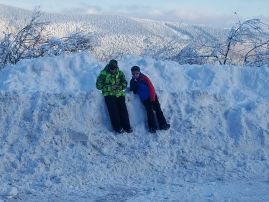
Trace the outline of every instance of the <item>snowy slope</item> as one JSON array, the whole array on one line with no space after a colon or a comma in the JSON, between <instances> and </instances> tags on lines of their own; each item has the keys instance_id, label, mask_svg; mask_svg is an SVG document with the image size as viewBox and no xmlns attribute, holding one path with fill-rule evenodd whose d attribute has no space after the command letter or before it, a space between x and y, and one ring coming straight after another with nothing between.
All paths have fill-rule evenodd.
<instances>
[{"instance_id":1,"label":"snowy slope","mask_svg":"<svg viewBox=\"0 0 269 202\"><path fill-rule=\"evenodd\" d=\"M84 53L55 57L21 61L15 66L8 66L0 72L0 202L5 201L269 201L269 103L269 72L268 67L257 68L251 67L207 65L201 66L179 65L173 62L152 59L146 55L155 55L167 47L174 48L170 55L162 56L167 58L192 40L202 35L213 41L226 35L226 31L202 26L139 19L120 16L103 16L99 15L77 16L45 14L44 19L52 22L47 31L53 36L64 36L81 27L94 36L97 45L90 54ZM171 125L170 131L159 131L156 136L147 132L145 111L138 98L127 91L126 100L131 122L134 129L134 134L115 135L112 131L102 95L94 88L97 75L113 55L117 56L120 66L129 81L131 77L130 66L139 65L145 74L149 75L155 86L165 115ZM30 15L29 11L0 5L0 29L4 30L6 26L21 25Z\"/></svg>"},{"instance_id":2,"label":"snowy slope","mask_svg":"<svg viewBox=\"0 0 269 202\"><path fill-rule=\"evenodd\" d=\"M269 175L269 90L269 72L268 67L257 68L209 65L201 66L183 66L167 61L157 61L148 57L124 56L118 63L129 81L131 65L139 65L144 73L150 76L156 88L165 115L172 126L169 131L160 131L155 135L147 133L145 112L138 98L127 91L127 105L134 132L131 134L115 135L112 131L102 95L95 88L96 77L105 64L86 53L22 61L14 66L9 66L0 72L0 185L0 201L172 201L269 201Z\"/></svg>"},{"instance_id":3,"label":"snowy slope","mask_svg":"<svg viewBox=\"0 0 269 202\"><path fill-rule=\"evenodd\" d=\"M141 56L145 55L161 57L165 59L170 58L178 54L179 51L191 41L198 38L204 37L214 41L225 38L228 30L196 25L189 25L181 23L173 22L155 21L151 20L112 15L62 15L58 14L44 13L43 20L51 23L47 27L48 35L60 37L66 36L78 29L83 30L93 37L96 41L95 45L92 51L96 58L105 61L112 57L120 58L124 55L128 54ZM30 18L32 12L16 8L0 5L0 31L6 31L6 27L21 26ZM166 55L161 54L165 49ZM3 34L0 32L0 36Z\"/></svg>"}]
</instances>

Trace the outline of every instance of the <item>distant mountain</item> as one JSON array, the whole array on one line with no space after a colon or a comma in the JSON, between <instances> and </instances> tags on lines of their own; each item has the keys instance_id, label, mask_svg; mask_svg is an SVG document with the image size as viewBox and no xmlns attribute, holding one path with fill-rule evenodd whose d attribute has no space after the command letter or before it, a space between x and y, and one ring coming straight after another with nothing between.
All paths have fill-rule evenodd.
<instances>
[{"instance_id":1,"label":"distant mountain","mask_svg":"<svg viewBox=\"0 0 269 202\"><path fill-rule=\"evenodd\" d=\"M49 21L50 23L47 28L48 34L52 36L63 37L79 29L81 29L87 32L95 38L97 44L92 52L100 59L106 59L115 56L119 56L123 53L127 54L142 55L148 55L152 56L157 55L162 57L161 52L166 49L166 54L163 59L174 56L185 46L194 39L204 36L210 40L216 40L216 38L223 38L226 34L226 30L196 25L189 25L181 23L158 21L121 16L107 15L64 15L60 14L44 13L43 17L44 21ZM0 4L0 31L4 31L7 26L23 25L31 17L32 11L22 9L3 5Z\"/></svg>"}]
</instances>

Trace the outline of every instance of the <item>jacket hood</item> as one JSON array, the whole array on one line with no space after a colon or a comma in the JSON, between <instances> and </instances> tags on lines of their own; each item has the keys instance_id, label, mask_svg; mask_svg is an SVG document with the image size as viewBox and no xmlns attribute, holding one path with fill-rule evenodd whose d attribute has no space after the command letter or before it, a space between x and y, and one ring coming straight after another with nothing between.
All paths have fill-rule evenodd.
<instances>
[{"instance_id":1,"label":"jacket hood","mask_svg":"<svg viewBox=\"0 0 269 202\"><path fill-rule=\"evenodd\" d=\"M111 60L110 61L106 66L105 68L108 72L110 69L117 69L118 70L119 69L118 64L116 60L113 59Z\"/></svg>"}]
</instances>

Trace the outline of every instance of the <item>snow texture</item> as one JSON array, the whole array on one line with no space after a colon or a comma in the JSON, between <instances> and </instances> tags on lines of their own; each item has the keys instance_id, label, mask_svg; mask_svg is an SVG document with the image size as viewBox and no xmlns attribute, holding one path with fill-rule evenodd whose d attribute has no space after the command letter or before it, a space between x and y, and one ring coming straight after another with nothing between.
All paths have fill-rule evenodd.
<instances>
[{"instance_id":1,"label":"snow texture","mask_svg":"<svg viewBox=\"0 0 269 202\"><path fill-rule=\"evenodd\" d=\"M204 65L179 65L173 62L156 60L146 57L126 56L118 62L127 79L131 78L130 68L134 65L140 66L143 72L150 77L155 86L161 105L171 127L169 131L158 131L155 136L147 132L146 115L138 97L126 91L126 102L134 132L130 134L115 135L111 128L103 97L95 87L96 77L106 63L99 61L87 53L75 54L21 61L16 66L9 66L2 70L0 76L0 185L0 200L5 201L178 201L268 201L269 175L269 124L268 120L269 110L268 76L269 72L268 67L256 68L232 66Z\"/></svg>"},{"instance_id":2,"label":"snow texture","mask_svg":"<svg viewBox=\"0 0 269 202\"><path fill-rule=\"evenodd\" d=\"M92 53L97 58L103 61L107 61L112 57L120 58L125 55L152 56L157 56L165 59L174 57L179 53L181 49L189 44L193 39L202 38L208 39L208 41L214 41L226 39L228 30L224 29L212 28L207 26L195 25L190 25L178 22L170 22L141 19L123 16L105 15L65 15L44 13L42 20L50 23L46 28L47 34L54 37L64 37L70 35L78 30L82 30L92 37L95 41ZM0 4L0 37L3 31L6 31L6 27L12 30L23 25L30 20L31 12L26 10L5 6Z\"/></svg>"},{"instance_id":3,"label":"snow texture","mask_svg":"<svg viewBox=\"0 0 269 202\"><path fill-rule=\"evenodd\" d=\"M52 22L48 31L53 36L64 36L75 31L77 27L83 27L95 37L98 45L90 54L86 52L82 53L25 60L14 65L10 65L0 70L0 202L27 201L31 202L42 201L192 201L269 201L269 71L268 67L253 67L206 65L180 65L174 62L154 59L147 56L156 53L166 47L168 42L179 41L173 46L181 48L190 40L203 34L214 40L214 36L223 37L227 31L179 23L161 22L116 16L70 16L46 14L44 18ZM127 80L131 79L130 68L134 65L140 66L143 73L149 76L155 86L163 111L172 127L167 131L158 131L156 135L148 133L144 108L137 96L126 90L126 102L134 133L117 135L112 130L103 97L95 87L96 77L115 53L121 70L125 73ZM19 26L29 15L28 11L0 5L0 28L3 32L9 21L18 19Z\"/></svg>"}]
</instances>

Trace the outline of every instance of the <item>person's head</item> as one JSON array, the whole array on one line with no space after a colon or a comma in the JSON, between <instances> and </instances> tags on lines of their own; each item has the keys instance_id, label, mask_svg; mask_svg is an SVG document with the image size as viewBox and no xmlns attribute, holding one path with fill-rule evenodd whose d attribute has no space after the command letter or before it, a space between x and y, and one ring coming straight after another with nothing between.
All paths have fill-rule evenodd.
<instances>
[{"instance_id":1,"label":"person's head","mask_svg":"<svg viewBox=\"0 0 269 202\"><path fill-rule=\"evenodd\" d=\"M132 75L134 78L138 78L140 74L140 68L137 66L133 66L131 69Z\"/></svg>"},{"instance_id":2,"label":"person's head","mask_svg":"<svg viewBox=\"0 0 269 202\"><path fill-rule=\"evenodd\" d=\"M114 74L118 68L118 64L116 60L114 59L110 60L110 62L108 64L108 70L109 68L110 73Z\"/></svg>"}]
</instances>

